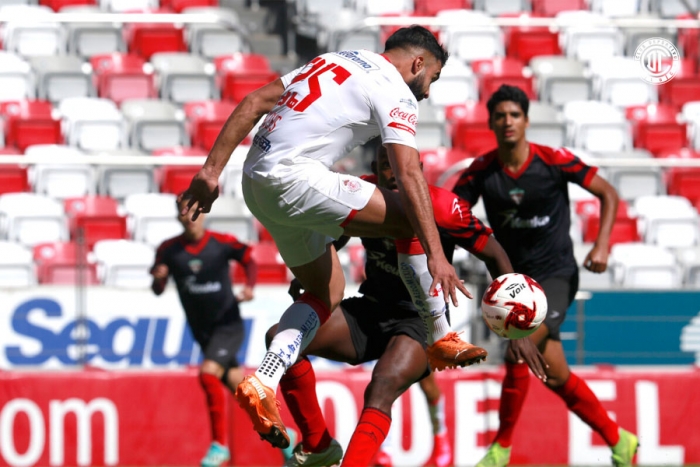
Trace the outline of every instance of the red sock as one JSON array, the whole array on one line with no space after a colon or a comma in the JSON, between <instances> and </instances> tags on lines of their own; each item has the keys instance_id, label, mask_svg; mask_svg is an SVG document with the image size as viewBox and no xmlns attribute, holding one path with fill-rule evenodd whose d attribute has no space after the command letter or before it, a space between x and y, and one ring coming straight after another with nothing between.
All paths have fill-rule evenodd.
<instances>
[{"instance_id":1,"label":"red sock","mask_svg":"<svg viewBox=\"0 0 700 467\"><path fill-rule=\"evenodd\" d=\"M616 422L611 419L603 407L598 399L585 382L574 374L570 373L568 380L561 386L552 390L563 399L569 409L594 430L599 433L609 446L614 446L619 440L619 427Z\"/></svg>"},{"instance_id":2,"label":"red sock","mask_svg":"<svg viewBox=\"0 0 700 467\"><path fill-rule=\"evenodd\" d=\"M206 373L199 373L199 379L200 383L206 395L207 404L208 408L212 435L213 440L226 447L228 438L227 429L226 398L223 386L220 380L215 375Z\"/></svg>"},{"instance_id":3,"label":"red sock","mask_svg":"<svg viewBox=\"0 0 700 467\"><path fill-rule=\"evenodd\" d=\"M385 413L375 408L364 408L357 426L352 436L340 466L359 467L369 466L376 453L386 437L391 425L391 417Z\"/></svg>"},{"instance_id":4,"label":"red sock","mask_svg":"<svg viewBox=\"0 0 700 467\"><path fill-rule=\"evenodd\" d=\"M289 410L300 431L304 451L318 453L328 448L332 439L328 430L317 398L315 373L308 359L304 358L293 365L287 370L280 382L280 389Z\"/></svg>"},{"instance_id":5,"label":"red sock","mask_svg":"<svg viewBox=\"0 0 700 467\"><path fill-rule=\"evenodd\" d=\"M499 428L494 442L498 442L502 447L509 447L512 443L513 432L521 411L529 388L530 379L528 366L524 363L516 363L505 362L506 372L502 385L502 389L499 410Z\"/></svg>"}]
</instances>

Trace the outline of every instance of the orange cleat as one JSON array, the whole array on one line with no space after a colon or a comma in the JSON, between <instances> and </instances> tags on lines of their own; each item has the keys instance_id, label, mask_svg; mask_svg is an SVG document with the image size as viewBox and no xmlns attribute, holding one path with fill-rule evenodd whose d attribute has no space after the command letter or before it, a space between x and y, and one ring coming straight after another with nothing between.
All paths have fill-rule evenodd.
<instances>
[{"instance_id":1,"label":"orange cleat","mask_svg":"<svg viewBox=\"0 0 700 467\"><path fill-rule=\"evenodd\" d=\"M452 449L446 432L440 434L434 435L434 444L432 454L428 461L424 465L423 467L447 467L452 465Z\"/></svg>"},{"instance_id":2,"label":"orange cleat","mask_svg":"<svg viewBox=\"0 0 700 467\"><path fill-rule=\"evenodd\" d=\"M255 375L247 375L238 386L235 395L240 407L246 411L251 419L254 428L262 438L277 448L284 449L290 445L290 438L282 421L279 412L280 405L276 398L274 391L261 383Z\"/></svg>"},{"instance_id":3,"label":"orange cleat","mask_svg":"<svg viewBox=\"0 0 700 467\"><path fill-rule=\"evenodd\" d=\"M441 371L447 368L454 368L468 366L483 361L488 354L485 349L475 346L462 340L456 332L450 332L444 337L427 348L427 355L431 369L435 371Z\"/></svg>"}]
</instances>

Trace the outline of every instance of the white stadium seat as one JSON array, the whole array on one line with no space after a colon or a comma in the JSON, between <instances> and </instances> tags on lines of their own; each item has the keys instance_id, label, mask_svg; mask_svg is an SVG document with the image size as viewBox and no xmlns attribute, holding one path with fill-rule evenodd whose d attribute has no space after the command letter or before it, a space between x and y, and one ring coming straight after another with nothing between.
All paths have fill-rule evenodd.
<instances>
[{"instance_id":1,"label":"white stadium seat","mask_svg":"<svg viewBox=\"0 0 700 467\"><path fill-rule=\"evenodd\" d=\"M124 200L124 209L127 214L129 227L133 234L133 239L147 244L156 248L162 241L182 233L183 229L177 218L176 196L171 194L153 193L141 193L127 196Z\"/></svg>"},{"instance_id":2,"label":"white stadium seat","mask_svg":"<svg viewBox=\"0 0 700 467\"><path fill-rule=\"evenodd\" d=\"M96 264L97 276L101 283L107 286L129 288L148 288L152 282L150 269L154 262L155 252L153 247L144 243L127 240L102 240L96 242L90 255L90 260Z\"/></svg>"},{"instance_id":3,"label":"white stadium seat","mask_svg":"<svg viewBox=\"0 0 700 467\"><path fill-rule=\"evenodd\" d=\"M31 250L19 243L4 241L0 241L0 288L13 287L28 287L36 285L37 281L36 277L36 273Z\"/></svg>"},{"instance_id":4,"label":"white stadium seat","mask_svg":"<svg viewBox=\"0 0 700 467\"><path fill-rule=\"evenodd\" d=\"M60 202L46 196L32 193L8 193L0 196L0 215L2 219L2 230L4 237L11 241L15 241L28 246L33 246L39 243L68 240L67 220L63 206Z\"/></svg>"}]
</instances>

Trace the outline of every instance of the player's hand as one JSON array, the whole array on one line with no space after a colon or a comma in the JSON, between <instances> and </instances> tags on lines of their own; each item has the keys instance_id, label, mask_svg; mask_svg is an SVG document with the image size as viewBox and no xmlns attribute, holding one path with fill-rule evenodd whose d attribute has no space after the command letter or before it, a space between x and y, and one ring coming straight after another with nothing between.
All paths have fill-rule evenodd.
<instances>
[{"instance_id":1,"label":"player's hand","mask_svg":"<svg viewBox=\"0 0 700 467\"><path fill-rule=\"evenodd\" d=\"M294 278L290 283L290 286L288 290L288 293L292 298L295 301L300 297L303 289L303 287L301 283L298 279Z\"/></svg>"},{"instance_id":2,"label":"player's hand","mask_svg":"<svg viewBox=\"0 0 700 467\"><path fill-rule=\"evenodd\" d=\"M154 278L160 280L167 279L169 274L169 270L167 265L163 264L158 264L152 269L151 274Z\"/></svg>"},{"instance_id":3,"label":"player's hand","mask_svg":"<svg viewBox=\"0 0 700 467\"><path fill-rule=\"evenodd\" d=\"M506 359L520 363L526 363L536 377L546 382L547 378L545 370L549 366L533 342L528 338L510 340L506 355Z\"/></svg>"},{"instance_id":4,"label":"player's hand","mask_svg":"<svg viewBox=\"0 0 700 467\"><path fill-rule=\"evenodd\" d=\"M178 197L178 205L183 199L188 200L187 204L180 214L185 215L191 212L191 220L196 220L201 214L210 212L212 204L219 195L218 180L219 176L209 169L201 168L193 178L188 189Z\"/></svg>"},{"instance_id":5,"label":"player's hand","mask_svg":"<svg viewBox=\"0 0 700 467\"><path fill-rule=\"evenodd\" d=\"M588 254L585 259L583 264L586 269L595 273L601 273L605 272L607 268L608 258L608 246L602 246L595 245Z\"/></svg>"},{"instance_id":6,"label":"player's hand","mask_svg":"<svg viewBox=\"0 0 700 467\"><path fill-rule=\"evenodd\" d=\"M243 302L250 301L254 299L254 295L253 288L249 286L245 285L239 292L236 296L238 302L242 303Z\"/></svg>"},{"instance_id":7,"label":"player's hand","mask_svg":"<svg viewBox=\"0 0 700 467\"><path fill-rule=\"evenodd\" d=\"M435 296L435 290L439 285L442 289L444 299L446 303L451 301L454 306L458 306L457 289L468 298L472 300L473 296L465 287L462 280L458 277L454 268L446 259L434 259L428 258L428 268L433 280L429 290L430 295Z\"/></svg>"}]
</instances>

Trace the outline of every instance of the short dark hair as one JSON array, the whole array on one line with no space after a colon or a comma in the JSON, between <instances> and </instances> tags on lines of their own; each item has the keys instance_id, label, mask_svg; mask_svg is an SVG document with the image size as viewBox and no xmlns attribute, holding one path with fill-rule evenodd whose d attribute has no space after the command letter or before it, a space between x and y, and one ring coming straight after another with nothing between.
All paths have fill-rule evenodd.
<instances>
[{"instance_id":1,"label":"short dark hair","mask_svg":"<svg viewBox=\"0 0 700 467\"><path fill-rule=\"evenodd\" d=\"M385 44L385 52L395 49L401 48L406 49L412 47L424 49L433 55L444 66L447 61L449 54L445 48L438 41L431 31L420 25L412 25L408 27L400 28L389 37Z\"/></svg>"},{"instance_id":2,"label":"short dark hair","mask_svg":"<svg viewBox=\"0 0 700 467\"><path fill-rule=\"evenodd\" d=\"M500 103L506 101L511 101L519 104L525 117L528 117L529 103L529 99L524 91L520 87L502 84L497 91L492 94L487 103L487 107L489 112L489 118L492 117L495 107Z\"/></svg>"}]
</instances>

